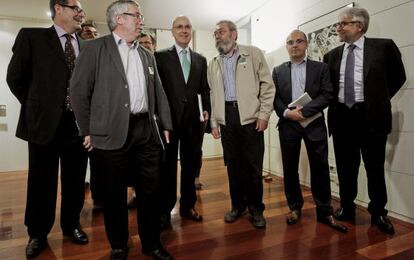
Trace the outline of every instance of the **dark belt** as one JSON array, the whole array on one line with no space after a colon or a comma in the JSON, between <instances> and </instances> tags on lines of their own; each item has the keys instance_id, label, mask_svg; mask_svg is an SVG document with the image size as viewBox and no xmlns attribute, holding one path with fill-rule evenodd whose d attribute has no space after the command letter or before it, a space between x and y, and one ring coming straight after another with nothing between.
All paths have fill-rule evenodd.
<instances>
[{"instance_id":1,"label":"dark belt","mask_svg":"<svg viewBox=\"0 0 414 260\"><path fill-rule=\"evenodd\" d=\"M148 112L144 112L146 113L142 113L130 114L130 120L137 120L145 118L148 118Z\"/></svg>"},{"instance_id":2,"label":"dark belt","mask_svg":"<svg viewBox=\"0 0 414 260\"><path fill-rule=\"evenodd\" d=\"M360 111L364 109L365 109L365 102L359 102L354 104L351 108L347 107L344 103L340 103L339 101L340 106L345 109L353 111Z\"/></svg>"},{"instance_id":3,"label":"dark belt","mask_svg":"<svg viewBox=\"0 0 414 260\"><path fill-rule=\"evenodd\" d=\"M238 107L238 105L237 101L225 101L225 105L234 107Z\"/></svg>"}]
</instances>

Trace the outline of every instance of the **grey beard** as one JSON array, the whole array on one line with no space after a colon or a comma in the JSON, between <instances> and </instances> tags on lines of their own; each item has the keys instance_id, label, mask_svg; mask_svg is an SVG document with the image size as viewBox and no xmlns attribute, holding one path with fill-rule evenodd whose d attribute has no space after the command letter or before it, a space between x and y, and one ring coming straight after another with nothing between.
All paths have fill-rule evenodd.
<instances>
[{"instance_id":1,"label":"grey beard","mask_svg":"<svg viewBox=\"0 0 414 260\"><path fill-rule=\"evenodd\" d=\"M216 43L216 48L220 54L224 54L228 53L231 49L233 45L234 44L230 41L226 42L220 43Z\"/></svg>"}]
</instances>

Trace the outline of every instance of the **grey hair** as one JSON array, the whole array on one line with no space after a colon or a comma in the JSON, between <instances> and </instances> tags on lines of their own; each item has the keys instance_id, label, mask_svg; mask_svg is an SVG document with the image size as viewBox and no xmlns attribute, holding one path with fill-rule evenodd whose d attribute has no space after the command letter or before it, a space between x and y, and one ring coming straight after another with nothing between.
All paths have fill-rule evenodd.
<instances>
[{"instance_id":1,"label":"grey hair","mask_svg":"<svg viewBox=\"0 0 414 260\"><path fill-rule=\"evenodd\" d=\"M140 7L138 3L136 1L132 0L119 0L110 4L107 9L106 14L107 23L110 31L114 31L117 25L116 18L119 15L128 11L128 5L134 5L138 7Z\"/></svg>"},{"instance_id":2,"label":"grey hair","mask_svg":"<svg viewBox=\"0 0 414 260\"><path fill-rule=\"evenodd\" d=\"M355 8L347 7L349 8L345 8L339 15L340 18L345 17L353 17L351 18L355 21L359 21L362 25L363 29L363 33L366 33L369 27L369 21L370 19L369 14L366 9L362 8L358 8L354 7Z\"/></svg>"},{"instance_id":3,"label":"grey hair","mask_svg":"<svg viewBox=\"0 0 414 260\"><path fill-rule=\"evenodd\" d=\"M298 33L302 34L302 35L304 38L305 42L308 42L307 35L302 31L298 29L296 29L292 31L288 36L286 40L288 40L290 36L294 33Z\"/></svg>"},{"instance_id":4,"label":"grey hair","mask_svg":"<svg viewBox=\"0 0 414 260\"><path fill-rule=\"evenodd\" d=\"M67 0L50 0L49 2L49 6L51 14L51 18L54 19L56 15L56 11L54 7L56 4L60 5L64 5L68 4Z\"/></svg>"},{"instance_id":5,"label":"grey hair","mask_svg":"<svg viewBox=\"0 0 414 260\"><path fill-rule=\"evenodd\" d=\"M216 23L216 25L225 24L226 24L230 31L235 31L236 33L236 41L238 37L237 25L233 22L229 20L220 20L220 21Z\"/></svg>"},{"instance_id":6,"label":"grey hair","mask_svg":"<svg viewBox=\"0 0 414 260\"><path fill-rule=\"evenodd\" d=\"M237 27L235 23L229 20L220 20L220 21L216 23L216 25L225 24L226 24L230 31L236 31L237 33Z\"/></svg>"}]
</instances>

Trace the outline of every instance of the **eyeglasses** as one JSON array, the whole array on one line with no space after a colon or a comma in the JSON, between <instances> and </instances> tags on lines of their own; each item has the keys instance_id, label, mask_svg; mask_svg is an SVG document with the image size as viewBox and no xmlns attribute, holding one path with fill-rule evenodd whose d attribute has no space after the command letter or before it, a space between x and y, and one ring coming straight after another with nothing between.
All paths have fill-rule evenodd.
<instances>
[{"instance_id":1,"label":"eyeglasses","mask_svg":"<svg viewBox=\"0 0 414 260\"><path fill-rule=\"evenodd\" d=\"M188 24L186 25L179 25L172 27L179 30L185 30L183 29L187 30L191 30L192 28L192 26Z\"/></svg>"},{"instance_id":2,"label":"eyeglasses","mask_svg":"<svg viewBox=\"0 0 414 260\"><path fill-rule=\"evenodd\" d=\"M296 43L298 45L305 42L305 40L303 39L296 39L298 40L293 41L295 40L290 40L285 43L288 45L294 45Z\"/></svg>"},{"instance_id":3,"label":"eyeglasses","mask_svg":"<svg viewBox=\"0 0 414 260\"><path fill-rule=\"evenodd\" d=\"M142 14L138 13L130 13L126 12L122 14L125 15L126 15L134 17L139 20L143 21L144 20L144 16Z\"/></svg>"},{"instance_id":4,"label":"eyeglasses","mask_svg":"<svg viewBox=\"0 0 414 260\"><path fill-rule=\"evenodd\" d=\"M139 41L139 44L143 44L152 45L153 43L149 41Z\"/></svg>"},{"instance_id":5,"label":"eyeglasses","mask_svg":"<svg viewBox=\"0 0 414 260\"><path fill-rule=\"evenodd\" d=\"M347 22L341 21L343 22L339 22L335 24L334 23L335 27L339 28L343 28L349 24L361 23L359 22L361 21L353 21Z\"/></svg>"},{"instance_id":6,"label":"eyeglasses","mask_svg":"<svg viewBox=\"0 0 414 260\"><path fill-rule=\"evenodd\" d=\"M85 11L78 6L76 5L72 5L74 6L63 4L58 4L61 6L66 7L72 9L75 13L80 14L78 13L82 13L86 14Z\"/></svg>"},{"instance_id":7,"label":"eyeglasses","mask_svg":"<svg viewBox=\"0 0 414 260\"><path fill-rule=\"evenodd\" d=\"M214 30L213 37L214 38L220 35L224 35L227 31L228 33L228 30L220 29L215 31Z\"/></svg>"}]
</instances>

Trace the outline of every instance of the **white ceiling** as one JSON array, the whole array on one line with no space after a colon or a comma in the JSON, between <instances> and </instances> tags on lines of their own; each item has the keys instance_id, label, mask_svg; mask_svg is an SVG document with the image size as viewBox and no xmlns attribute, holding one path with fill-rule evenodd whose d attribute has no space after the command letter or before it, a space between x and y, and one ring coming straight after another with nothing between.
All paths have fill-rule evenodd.
<instances>
[{"instance_id":1,"label":"white ceiling","mask_svg":"<svg viewBox=\"0 0 414 260\"><path fill-rule=\"evenodd\" d=\"M265 3L270 0L139 0L145 19L146 26L154 28L170 28L172 19L178 15L186 15L192 20L193 28L198 29L210 29L214 28L216 22L222 19L228 19L237 22ZM27 18L44 19L48 19L47 15L49 0L0 0L0 16L22 17ZM107 7L113 0L79 0L87 14L87 19L91 19L100 22L105 22L105 11Z\"/></svg>"}]
</instances>

